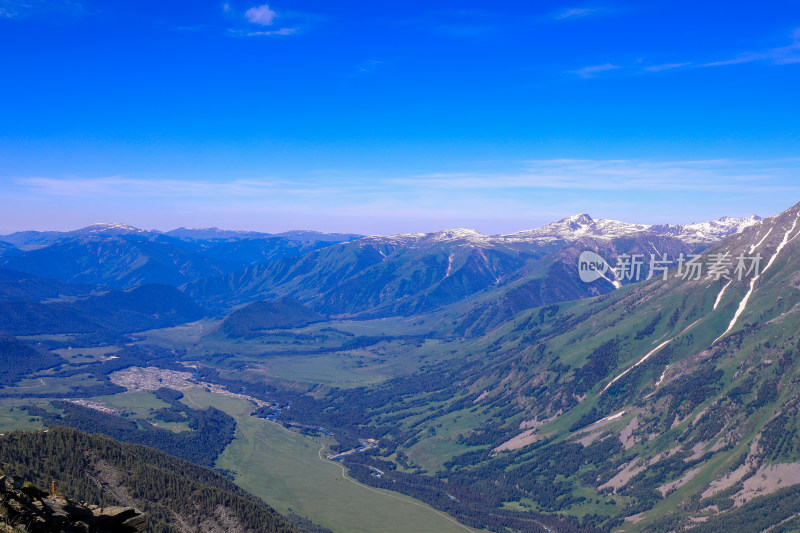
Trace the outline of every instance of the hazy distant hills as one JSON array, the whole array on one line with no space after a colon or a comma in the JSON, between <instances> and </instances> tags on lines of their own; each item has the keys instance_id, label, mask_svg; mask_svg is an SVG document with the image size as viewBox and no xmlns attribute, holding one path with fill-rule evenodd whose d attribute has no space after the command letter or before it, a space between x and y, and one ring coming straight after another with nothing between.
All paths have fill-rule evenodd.
<instances>
[{"instance_id":1,"label":"hazy distant hills","mask_svg":"<svg viewBox=\"0 0 800 533\"><path fill-rule=\"evenodd\" d=\"M181 227L162 234L187 240L202 241L231 241L249 239L264 239L271 238L310 243L315 242L342 242L356 239L363 236L358 234L327 233L305 230L295 230L274 234L248 231L232 230L224 230L216 227L199 229L192 229Z\"/></svg>"},{"instance_id":2,"label":"hazy distant hills","mask_svg":"<svg viewBox=\"0 0 800 533\"><path fill-rule=\"evenodd\" d=\"M148 283L163 283L176 286L195 280L227 274L250 265L299 254L354 237L340 234L330 235L314 232L296 231L276 236L247 232L222 231L215 228L208 230L190 230L182 229L164 233L143 230L122 224L97 224L69 232L20 232L1 237L10 243L5 250L0 245L0 268L10 269L67 282L92 284L124 289Z\"/></svg>"}]
</instances>

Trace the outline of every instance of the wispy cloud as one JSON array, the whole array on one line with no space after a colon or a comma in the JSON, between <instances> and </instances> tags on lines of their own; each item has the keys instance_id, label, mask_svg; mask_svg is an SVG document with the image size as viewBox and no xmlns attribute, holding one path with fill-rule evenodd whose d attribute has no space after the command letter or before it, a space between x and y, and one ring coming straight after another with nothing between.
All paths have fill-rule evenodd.
<instances>
[{"instance_id":1,"label":"wispy cloud","mask_svg":"<svg viewBox=\"0 0 800 533\"><path fill-rule=\"evenodd\" d=\"M636 160L600 160L555 159L527 161L519 172L475 174L465 173L444 173L420 175L412 178L418 186L452 188L491 189L570 189L588 191L694 191L717 192L785 192L800 193L800 184L795 184L794 178L800 168L800 160L752 161L728 160L673 161L659 162Z\"/></svg>"},{"instance_id":2,"label":"wispy cloud","mask_svg":"<svg viewBox=\"0 0 800 533\"><path fill-rule=\"evenodd\" d=\"M554 18L559 20L584 17L595 13L599 10L591 8L572 8L557 12L553 16Z\"/></svg>"},{"instance_id":3,"label":"wispy cloud","mask_svg":"<svg viewBox=\"0 0 800 533\"><path fill-rule=\"evenodd\" d=\"M761 61L766 61L776 65L794 64L800 62L800 38L798 38L798 32L795 32L793 43L787 46L774 48L761 52L745 52L735 57L723 60L716 61L704 64L699 66L708 67L726 66Z\"/></svg>"},{"instance_id":4,"label":"wispy cloud","mask_svg":"<svg viewBox=\"0 0 800 533\"><path fill-rule=\"evenodd\" d=\"M596 65L584 67L580 69L568 71L568 72L576 75L582 78L592 78L602 73L620 68L620 66L609 63L604 63L606 64Z\"/></svg>"},{"instance_id":5,"label":"wispy cloud","mask_svg":"<svg viewBox=\"0 0 800 533\"><path fill-rule=\"evenodd\" d=\"M793 32L791 37L792 41L788 46L777 47L757 52L743 52L734 57L726 59L714 61L698 65L700 67L717 67L735 65L756 62L768 62L775 65L782 65L800 63L800 27Z\"/></svg>"},{"instance_id":6,"label":"wispy cloud","mask_svg":"<svg viewBox=\"0 0 800 533\"><path fill-rule=\"evenodd\" d=\"M682 69L689 69L721 67L758 62L763 62L775 65L786 65L800 63L800 27L791 36L792 42L785 46L777 47L757 52L743 52L735 56L724 59L704 62L692 61L675 62L645 66L645 67L629 65L622 67L608 63L601 65L591 66L568 72L584 78L591 78L603 72L616 68L625 68L629 73L640 74L647 72L654 73Z\"/></svg>"},{"instance_id":7,"label":"wispy cloud","mask_svg":"<svg viewBox=\"0 0 800 533\"><path fill-rule=\"evenodd\" d=\"M329 194L337 189L307 183L274 179L243 179L224 182L193 180L165 180L142 179L120 176L94 178L74 177L61 178L39 177L22 177L16 179L17 183L47 195L81 197L174 197L235 198L266 198L278 195L312 195Z\"/></svg>"},{"instance_id":8,"label":"wispy cloud","mask_svg":"<svg viewBox=\"0 0 800 533\"><path fill-rule=\"evenodd\" d=\"M644 71L653 72L658 72L686 67L693 64L690 62L682 62L680 63L670 63L666 64L656 65L645 67Z\"/></svg>"},{"instance_id":9,"label":"wispy cloud","mask_svg":"<svg viewBox=\"0 0 800 533\"><path fill-rule=\"evenodd\" d=\"M250 8L245 12L245 16L250 22L261 25L268 26L273 24L274 20L277 16L277 13L266 4L259 6Z\"/></svg>"},{"instance_id":10,"label":"wispy cloud","mask_svg":"<svg viewBox=\"0 0 800 533\"><path fill-rule=\"evenodd\" d=\"M406 187L410 190L439 189L455 191L536 189L547 190L571 189L589 191L696 191L719 192L788 192L800 195L800 184L796 179L800 166L799 159L743 160L734 159L655 161L630 159L608 160L568 159L547 159L519 161L511 169L481 172L437 172L398 177L366 174L359 177L345 178L349 173L325 171L324 176L337 175L337 179L329 180L318 177L306 180L293 180L272 178L217 181L162 179L143 179L125 176L112 176L95 178L77 177L17 177L16 183L41 195L96 198L101 197L144 197L230 199L271 199L289 196L317 197L334 196L359 197L363 195L382 194Z\"/></svg>"},{"instance_id":11,"label":"wispy cloud","mask_svg":"<svg viewBox=\"0 0 800 533\"><path fill-rule=\"evenodd\" d=\"M84 8L80 2L73 0L0 0L0 18L14 18L50 12L57 12L69 14L79 14L84 12Z\"/></svg>"},{"instance_id":12,"label":"wispy cloud","mask_svg":"<svg viewBox=\"0 0 800 533\"><path fill-rule=\"evenodd\" d=\"M285 36L292 35L298 32L296 28L282 28L277 30L255 31L245 32L241 33L245 36Z\"/></svg>"}]
</instances>

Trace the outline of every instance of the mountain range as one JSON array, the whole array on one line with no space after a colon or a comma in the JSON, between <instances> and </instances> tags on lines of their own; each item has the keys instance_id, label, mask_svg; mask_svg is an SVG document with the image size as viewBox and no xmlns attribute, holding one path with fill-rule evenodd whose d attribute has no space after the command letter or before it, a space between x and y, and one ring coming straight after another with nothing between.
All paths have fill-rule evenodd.
<instances>
[{"instance_id":1,"label":"mountain range","mask_svg":"<svg viewBox=\"0 0 800 533\"><path fill-rule=\"evenodd\" d=\"M506 235L488 236L466 229L446 230L425 234L400 234L386 237L372 236L337 244L315 251L249 267L225 276L215 276L189 283L184 290L199 302L217 311L255 300L290 296L325 314L362 318L412 314L432 311L483 291L493 291L495 300L501 302L500 317L541 305L606 293L616 288L615 280L602 279L590 284L578 282L573 274L578 255L585 250L593 250L613 263L621 254L662 255L677 256L697 252L724 237L756 223L760 217L734 219L727 217L711 222L686 226L649 226L606 220L595 221L587 215L576 215L535 230ZM649 264L644 264L642 277L649 275Z\"/></svg>"},{"instance_id":2,"label":"mountain range","mask_svg":"<svg viewBox=\"0 0 800 533\"><path fill-rule=\"evenodd\" d=\"M117 344L120 356L92 367L91 377L103 383L103 394L120 388L104 374L140 364L175 372L189 368L216 386L256 395L266 417L311 433L320 428L340 442L341 462L358 482L415 496L471 526L530 531L737 531L791 531L800 526L800 337L800 204L773 218L728 219L682 226L633 224L576 215L534 230L490 237L468 228L388 236L266 236L219 230L177 230L171 235L113 224L60 235L3 236L16 248L0 257L0 353L24 364L0 373L7 387L26 377L70 378L71 396L79 395L81 368L73 368L47 346ZM403 370L353 389L270 375L273 354L283 356L277 366L293 364L291 358L308 357L341 373L337 360L355 360L356 376L370 360L382 366L390 356L403 359ZM578 259L589 250L611 265L635 255L665 262L670 271L644 260L638 280L610 271L592 281L581 281ZM109 414L107 427L162 434L143 422L116 421ZM161 330L154 338L129 334L199 321L200 326ZM68 334L64 340L45 339L43 335ZM14 394L31 395L27 384ZM693 255L696 271L685 261Z\"/></svg>"}]
</instances>

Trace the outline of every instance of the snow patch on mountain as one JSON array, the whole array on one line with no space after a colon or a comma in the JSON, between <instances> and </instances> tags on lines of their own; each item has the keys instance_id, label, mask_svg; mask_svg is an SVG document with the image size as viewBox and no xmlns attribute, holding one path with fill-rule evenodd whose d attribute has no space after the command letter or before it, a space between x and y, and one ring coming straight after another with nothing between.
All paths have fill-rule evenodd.
<instances>
[{"instance_id":1,"label":"snow patch on mountain","mask_svg":"<svg viewBox=\"0 0 800 533\"><path fill-rule=\"evenodd\" d=\"M149 233L148 231L122 223L95 223L76 231L76 233L89 234L95 234L102 233L106 234L110 233L119 234L142 233Z\"/></svg>"},{"instance_id":2,"label":"snow patch on mountain","mask_svg":"<svg viewBox=\"0 0 800 533\"><path fill-rule=\"evenodd\" d=\"M480 241L484 242L490 240L490 238L473 229L463 228L458 228L454 229L448 229L435 232L429 235L432 241L436 242L460 240L475 241Z\"/></svg>"}]
</instances>

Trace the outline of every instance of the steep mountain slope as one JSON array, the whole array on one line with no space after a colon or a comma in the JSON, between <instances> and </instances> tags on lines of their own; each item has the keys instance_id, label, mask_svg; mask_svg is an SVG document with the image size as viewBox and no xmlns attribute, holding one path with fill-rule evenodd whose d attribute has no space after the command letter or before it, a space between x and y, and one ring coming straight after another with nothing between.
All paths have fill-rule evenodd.
<instances>
[{"instance_id":1,"label":"steep mountain slope","mask_svg":"<svg viewBox=\"0 0 800 533\"><path fill-rule=\"evenodd\" d=\"M215 303L218 307L288 294L324 313L352 314L369 310L374 313L415 313L452 302L499 282L519 269L530 259L543 256L542 248L521 243L512 247L481 237L476 241L473 233L444 231L431 234L399 235L391 237L370 237L336 245L295 258L287 258L232 274L224 278L208 279L188 285L186 292L200 301Z\"/></svg>"},{"instance_id":2,"label":"steep mountain slope","mask_svg":"<svg viewBox=\"0 0 800 533\"><path fill-rule=\"evenodd\" d=\"M453 332L461 336L475 337L501 325L519 312L536 307L561 303L609 293L622 286L662 275L655 263L655 269L651 271L650 258L678 258L682 254L687 257L706 247L689 244L677 238L641 232L633 235L614 238L582 237L570 242L566 242L541 259L523 268L508 282L443 310L443 321L456 323ZM626 257L639 257L641 261L640 272L629 277L622 270L619 276L611 269L602 277L590 282L583 282L575 272L580 256L584 251L593 251L606 260L609 267L616 265Z\"/></svg>"},{"instance_id":3,"label":"steep mountain slope","mask_svg":"<svg viewBox=\"0 0 800 533\"><path fill-rule=\"evenodd\" d=\"M36 485L47 488L54 479L58 489L80 500L96 502L105 506L130 506L146 511L147 531L162 532L217 532L226 531L291 533L299 530L265 503L235 486L232 482L213 472L147 447L120 443L102 435L90 435L66 428L53 428L46 432L16 432L0 437L0 455L4 472L16 477L30 480Z\"/></svg>"},{"instance_id":4,"label":"steep mountain slope","mask_svg":"<svg viewBox=\"0 0 800 533\"><path fill-rule=\"evenodd\" d=\"M463 503L443 502L441 507L461 517L488 507L558 513L579 518L584 524L635 531L673 531L696 526L699 531L726 531L735 522L739 531L760 531L786 521L778 530L792 530L800 525L800 315L800 204L779 215L759 222L713 246L701 256L702 271L697 278L685 264L647 282L631 285L597 298L523 311L481 338L448 345L462 356L410 377L393 380L372 390L338 391L326 399L330 421L361 420L357 430L381 438L377 456L350 459L355 474L371 466L386 472L379 482L418 495L435 492L442 485ZM482 494L482 501L470 504L468 495ZM299 402L294 402L293 417L299 417Z\"/></svg>"},{"instance_id":5,"label":"steep mountain slope","mask_svg":"<svg viewBox=\"0 0 800 533\"><path fill-rule=\"evenodd\" d=\"M211 241L206 243L202 253L206 257L216 261L234 262L242 267L266 263L278 259L297 256L332 245L334 242L319 240L309 242L289 239L282 237L268 237L270 238L243 239L221 242Z\"/></svg>"}]
</instances>

